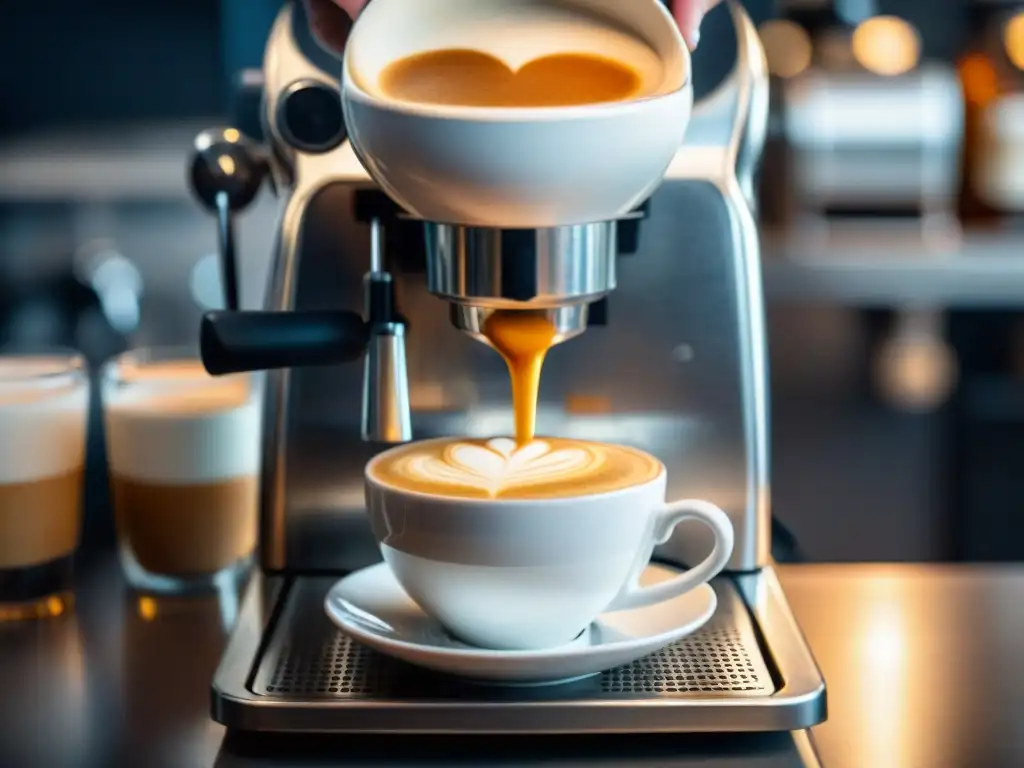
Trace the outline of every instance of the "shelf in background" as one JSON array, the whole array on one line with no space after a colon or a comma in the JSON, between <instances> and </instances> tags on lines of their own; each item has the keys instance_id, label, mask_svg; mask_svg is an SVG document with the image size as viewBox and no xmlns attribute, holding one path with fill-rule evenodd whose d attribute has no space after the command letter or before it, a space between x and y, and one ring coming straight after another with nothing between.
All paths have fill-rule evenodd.
<instances>
[{"instance_id":1,"label":"shelf in background","mask_svg":"<svg viewBox=\"0 0 1024 768\"><path fill-rule=\"evenodd\" d=\"M946 233L929 235L895 229L882 220L875 225L865 221L855 232L822 236L801 232L765 232L762 242L763 279L767 298L774 302L822 302L866 306L1024 307L1024 231L968 232L962 235Z\"/></svg>"},{"instance_id":2,"label":"shelf in background","mask_svg":"<svg viewBox=\"0 0 1024 768\"><path fill-rule=\"evenodd\" d=\"M880 219L863 221L825 232L812 226L785 231L765 230L762 240L764 286L768 301L779 303L825 303L864 306L1024 307L1024 231L984 232L926 231ZM0 145L0 203L62 202L71 204L112 203L134 201L191 202L186 177L186 157L196 134L216 119L175 124L142 125L42 135Z\"/></svg>"},{"instance_id":3,"label":"shelf in background","mask_svg":"<svg viewBox=\"0 0 1024 768\"><path fill-rule=\"evenodd\" d=\"M185 201L190 199L186 173L186 161L195 137L200 131L219 122L213 119L207 121L91 128L65 132L45 133L0 144L0 202L16 203L49 202L84 203L96 202L153 201Z\"/></svg>"}]
</instances>

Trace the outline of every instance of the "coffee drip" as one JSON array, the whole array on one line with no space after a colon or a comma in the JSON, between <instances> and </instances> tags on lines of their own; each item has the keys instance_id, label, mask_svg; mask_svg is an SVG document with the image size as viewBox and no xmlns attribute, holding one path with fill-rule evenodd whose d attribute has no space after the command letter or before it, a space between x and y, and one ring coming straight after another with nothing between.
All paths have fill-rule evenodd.
<instances>
[{"instance_id":1,"label":"coffee drip","mask_svg":"<svg viewBox=\"0 0 1024 768\"><path fill-rule=\"evenodd\" d=\"M546 314L519 310L499 311L491 314L484 323L482 335L501 355L505 361L510 375L515 429L515 443L521 447L529 445L535 436L536 428L536 414L540 380L544 361L556 338L556 329Z\"/></svg>"}]
</instances>

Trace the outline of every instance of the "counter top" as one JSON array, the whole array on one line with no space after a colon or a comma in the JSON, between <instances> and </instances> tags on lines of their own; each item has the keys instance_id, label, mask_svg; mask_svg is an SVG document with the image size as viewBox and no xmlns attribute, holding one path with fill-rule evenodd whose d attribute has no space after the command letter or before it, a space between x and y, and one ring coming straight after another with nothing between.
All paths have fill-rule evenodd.
<instances>
[{"instance_id":1,"label":"counter top","mask_svg":"<svg viewBox=\"0 0 1024 768\"><path fill-rule=\"evenodd\" d=\"M787 594L823 670L829 687L830 721L813 731L819 752L827 768L997 768L1024 765L1024 652L1024 566L805 565L780 568ZM207 766L261 766L260 747L222 747L225 731L209 719L209 684L238 606L235 595L197 599L155 599L137 596L125 589L114 558L97 558L81 575L75 611L46 622L0 626L0 754L4 765L201 768ZM350 741L335 763L319 758L315 765L385 764L365 757L365 749ZM661 765L683 738L695 749L701 738L674 737L657 745L658 758L643 763ZM596 762L621 766L624 760L603 754ZM762 765L750 752L734 764ZM516 760L503 754L495 762L510 767ZM287 765L314 765L304 759Z\"/></svg>"}]
</instances>

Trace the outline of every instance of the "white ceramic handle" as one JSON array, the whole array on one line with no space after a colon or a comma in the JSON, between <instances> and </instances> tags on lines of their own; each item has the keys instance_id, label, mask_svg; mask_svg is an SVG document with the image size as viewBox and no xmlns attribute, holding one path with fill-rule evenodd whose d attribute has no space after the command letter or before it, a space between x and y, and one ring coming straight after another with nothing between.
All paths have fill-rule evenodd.
<instances>
[{"instance_id":1,"label":"white ceramic handle","mask_svg":"<svg viewBox=\"0 0 1024 768\"><path fill-rule=\"evenodd\" d=\"M638 586L638 577L648 562L643 562L631 576L623 590L606 610L611 611L639 608L662 602L681 595L710 580L724 568L731 555L733 547L733 528L727 515L718 507L708 501L689 499L670 503L656 513L651 535L654 546L667 542L676 526L686 520L695 519L704 522L714 533L715 543L711 554L698 565L679 575L666 581L646 587Z\"/></svg>"}]
</instances>

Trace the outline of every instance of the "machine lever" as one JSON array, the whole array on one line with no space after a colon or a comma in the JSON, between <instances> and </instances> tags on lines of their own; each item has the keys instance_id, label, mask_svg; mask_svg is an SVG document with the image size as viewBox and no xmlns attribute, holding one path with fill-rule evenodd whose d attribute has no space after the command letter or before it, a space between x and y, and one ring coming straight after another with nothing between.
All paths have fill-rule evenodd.
<instances>
[{"instance_id":1,"label":"machine lever","mask_svg":"<svg viewBox=\"0 0 1024 768\"><path fill-rule=\"evenodd\" d=\"M358 313L344 311L278 312L210 312L203 317L200 332L200 350L204 366L211 375L219 375L286 368L337 364L357 360L365 354L370 337L368 326Z\"/></svg>"},{"instance_id":2,"label":"machine lever","mask_svg":"<svg viewBox=\"0 0 1024 768\"><path fill-rule=\"evenodd\" d=\"M221 267L225 305L230 311L239 309L239 284L234 232L234 214L248 207L254 200L268 171L268 164L252 142L234 127L204 130L195 139L191 165L190 180L193 192L203 205L218 217L218 255Z\"/></svg>"}]
</instances>

